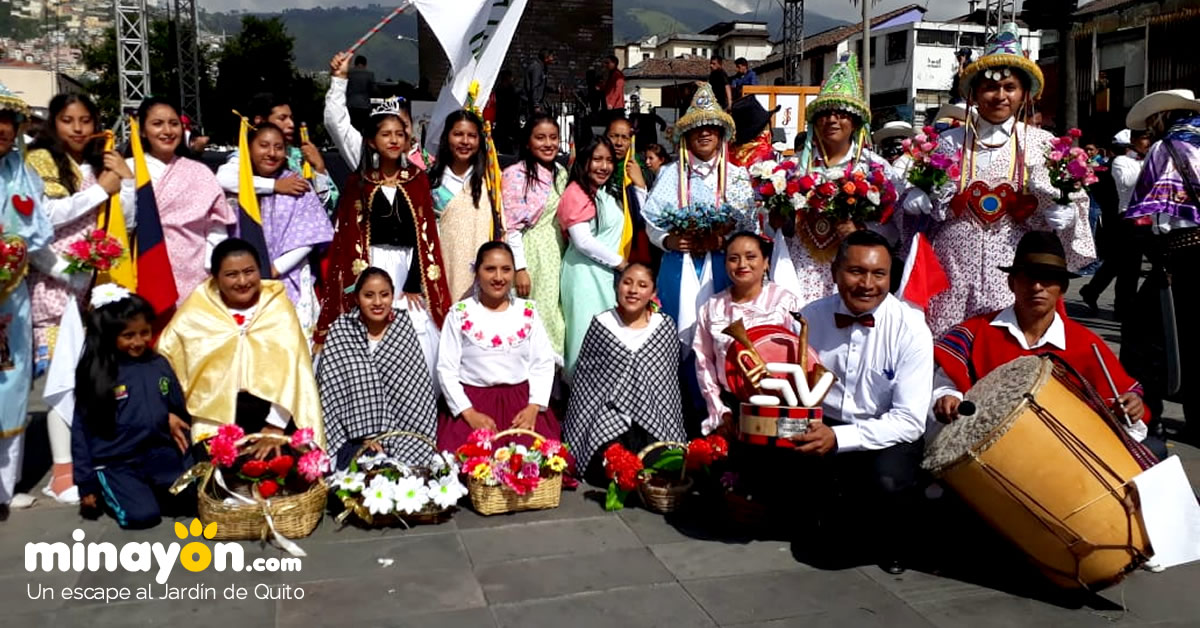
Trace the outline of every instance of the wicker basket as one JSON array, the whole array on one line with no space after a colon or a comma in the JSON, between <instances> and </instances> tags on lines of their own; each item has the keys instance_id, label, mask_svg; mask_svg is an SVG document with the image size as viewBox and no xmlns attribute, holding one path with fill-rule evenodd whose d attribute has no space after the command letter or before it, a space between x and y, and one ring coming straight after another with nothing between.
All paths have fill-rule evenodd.
<instances>
[{"instance_id":1,"label":"wicker basket","mask_svg":"<svg viewBox=\"0 0 1200 628\"><path fill-rule=\"evenodd\" d=\"M693 480L686 476L686 462L678 482L673 482L666 486L656 486L649 483L648 479L643 479L638 485L638 491L644 506L651 511L662 514L673 512L679 508L693 486ZM643 460L651 452L659 448L668 447L672 448L681 447L686 451L687 444L669 441L660 441L651 444L642 449L638 454L639 460Z\"/></svg>"},{"instance_id":2,"label":"wicker basket","mask_svg":"<svg viewBox=\"0 0 1200 628\"><path fill-rule=\"evenodd\" d=\"M537 487L526 495L518 495L506 487L500 486L488 486L483 482L471 477L468 488L473 507L479 514L488 515L529 510L551 509L559 506L562 488L562 473L550 473L542 478ZM540 434L529 430L515 428L498 432L493 438L493 443L504 436L525 435L540 439L545 439Z\"/></svg>"},{"instance_id":3,"label":"wicker basket","mask_svg":"<svg viewBox=\"0 0 1200 628\"><path fill-rule=\"evenodd\" d=\"M205 525L214 521L218 524L215 540L255 540L271 538L271 524L278 534L289 539L306 537L316 528L323 516L327 498L327 488L324 480L318 479L304 493L269 499L253 498L257 503L249 504L239 500L234 503L226 503L224 498L218 496L217 490L227 491L219 487L214 475L215 468L210 465L202 477L198 495L198 517ZM247 435L237 442L238 447L261 440L273 440L283 444L288 443L290 439L282 435L256 433Z\"/></svg>"},{"instance_id":4,"label":"wicker basket","mask_svg":"<svg viewBox=\"0 0 1200 628\"><path fill-rule=\"evenodd\" d=\"M430 501L420 512L408 514L373 515L362 504L361 496L351 496L342 499L345 510L335 518L339 523L343 523L349 516L353 515L364 524L371 527L387 527L399 524L406 527L412 524L435 524L447 521L455 508L452 506L443 510ZM352 459L358 460L372 443L378 443L387 438L402 437L409 437L428 445L436 454L440 454L435 442L424 435L412 432L396 430L367 438ZM367 472L368 481L373 473Z\"/></svg>"}]
</instances>

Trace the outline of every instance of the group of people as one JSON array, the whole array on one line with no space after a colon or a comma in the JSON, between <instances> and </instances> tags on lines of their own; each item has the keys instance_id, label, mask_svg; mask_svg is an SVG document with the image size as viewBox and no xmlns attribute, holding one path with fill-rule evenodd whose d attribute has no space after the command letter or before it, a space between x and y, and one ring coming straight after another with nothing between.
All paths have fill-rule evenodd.
<instances>
[{"instance_id":1,"label":"group of people","mask_svg":"<svg viewBox=\"0 0 1200 628\"><path fill-rule=\"evenodd\" d=\"M816 227L810 212L798 212L792 225L762 211L746 167L733 162L738 132L718 93L703 84L675 128L676 161L644 170L632 146L630 122L617 118L565 166L559 162L560 128L553 118L535 113L528 119L518 161L491 179L485 122L470 108L449 115L433 156L415 142L408 104L395 98L374 105L359 129L345 100L350 54L335 55L324 117L327 129L352 174L336 185L313 145L299 142L287 98L256 97L243 150L214 172L183 154L179 112L166 101L149 99L138 114L141 144L131 159L103 149L96 106L84 95L55 98L46 136L27 152L15 142L26 108L11 94L0 99L0 177L10 189L3 206L4 238L29 250L30 274L22 266L0 288L0 327L4 332L0 387L9 402L0 411L0 504L13 501L29 387L37 362L70 374L73 405L56 405L49 421L56 465L49 494L110 513L126 528L154 525L167 505L164 491L223 424L276 435L308 427L342 469L370 436L395 429L422 434L452 452L477 429L525 428L570 445L573 477L605 484L602 453L613 442L632 447L715 432L737 441L739 404L725 367L731 322L793 330L802 316L813 361L834 374L835 382L823 402L824 420L769 456L735 441L732 462L745 468L768 505L789 508L795 499L772 485L800 465L862 490L854 505L893 517L898 531L911 522L923 488L920 465L927 428L957 420L961 395L994 368L1019 355L1054 353L1088 364L1095 344L1121 391L1109 401L1137 425L1148 419L1138 386L1097 336L1067 318L1060 301L1068 283L1094 257L1084 194L1062 206L1038 157L1051 136L1019 121L1023 110L1042 87L1041 71L1022 55L1012 29L1002 29L986 55L966 68L960 81L970 106L967 123L942 135L938 150L961 158L963 177L929 193L913 187L869 146L870 109L863 100L853 56L838 64L806 112L810 132L798 163L808 172L877 172L903 193L893 220ZM149 220L142 171L147 172L178 299L162 308L139 296L146 284L167 278L139 276L136 287L68 271L64 253L121 208L130 233ZM891 293L910 235L926 232L951 284L923 313ZM730 235L719 240L674 230L664 217L701 207L727 211ZM903 570L905 539L898 533L881 539L879 561L893 572ZM254 245L242 202L248 184L257 198L266 250ZM77 303L84 307L85 342L68 352L62 341ZM429 453L400 441L389 454L417 464ZM1131 427L1133 441L1163 455L1162 443ZM978 202L978 191L1008 190L995 206ZM1099 389L1104 367L1080 370Z\"/></svg>"}]
</instances>

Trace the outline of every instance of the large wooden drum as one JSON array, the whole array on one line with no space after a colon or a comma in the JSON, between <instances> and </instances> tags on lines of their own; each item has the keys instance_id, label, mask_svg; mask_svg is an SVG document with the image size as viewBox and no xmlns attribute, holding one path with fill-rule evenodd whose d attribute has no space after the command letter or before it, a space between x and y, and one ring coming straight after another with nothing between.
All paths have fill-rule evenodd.
<instances>
[{"instance_id":1,"label":"large wooden drum","mask_svg":"<svg viewBox=\"0 0 1200 628\"><path fill-rule=\"evenodd\" d=\"M1128 482L1142 470L1109 423L1055 376L1053 364L1046 358L1022 357L996 369L967 392L965 399L976 404L976 415L963 418L943 429L927 450L923 466L934 473L998 531L1025 552L1049 578L1064 587L1098 589L1117 582L1152 554L1133 485Z\"/></svg>"},{"instance_id":2,"label":"large wooden drum","mask_svg":"<svg viewBox=\"0 0 1200 628\"><path fill-rule=\"evenodd\" d=\"M821 407L812 408L781 406L758 406L744 402L740 407L738 423L738 432L739 440L750 444L771 446L783 448L793 448L797 445L790 438L808 431L811 422L820 422L823 416Z\"/></svg>"}]
</instances>

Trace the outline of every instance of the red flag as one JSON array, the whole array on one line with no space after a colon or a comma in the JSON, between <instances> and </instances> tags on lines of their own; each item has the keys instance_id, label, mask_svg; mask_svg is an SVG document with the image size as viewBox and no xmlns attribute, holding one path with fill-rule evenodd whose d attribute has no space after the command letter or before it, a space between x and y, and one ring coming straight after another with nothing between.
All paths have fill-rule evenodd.
<instances>
[{"instance_id":1,"label":"red flag","mask_svg":"<svg viewBox=\"0 0 1200 628\"><path fill-rule=\"evenodd\" d=\"M914 237L911 249L906 260L898 294L902 298L923 311L927 309L930 299L951 287L949 280L930 243L922 234L917 233Z\"/></svg>"}]
</instances>

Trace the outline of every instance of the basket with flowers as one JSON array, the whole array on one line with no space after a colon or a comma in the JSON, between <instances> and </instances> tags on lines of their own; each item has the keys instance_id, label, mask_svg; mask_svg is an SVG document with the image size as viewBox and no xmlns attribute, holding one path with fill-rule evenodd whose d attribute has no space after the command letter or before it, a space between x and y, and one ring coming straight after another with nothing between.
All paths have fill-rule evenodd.
<instances>
[{"instance_id":1,"label":"basket with flowers","mask_svg":"<svg viewBox=\"0 0 1200 628\"><path fill-rule=\"evenodd\" d=\"M23 278L28 266L28 248L25 240L16 234L4 232L3 225L0 225L0 303L4 302L10 292L15 289Z\"/></svg>"},{"instance_id":2,"label":"basket with flowers","mask_svg":"<svg viewBox=\"0 0 1200 628\"><path fill-rule=\"evenodd\" d=\"M199 480L198 513L202 523L219 522L217 538L222 540L261 539L271 534L287 548L287 539L307 536L318 524L324 513L327 492L324 477L330 470L330 459L315 442L311 428L298 430L290 436L258 433L246 435L237 424L227 424L220 427L217 435L207 441L210 462L198 463L170 489L176 494L193 481Z\"/></svg>"},{"instance_id":3,"label":"basket with flowers","mask_svg":"<svg viewBox=\"0 0 1200 628\"><path fill-rule=\"evenodd\" d=\"M656 226L674 236L686 237L691 241L690 251L703 252L719 250L723 244L724 237L733 232L738 224L738 211L728 204L717 205L702 203L698 203L683 207L669 207L663 210L655 222Z\"/></svg>"},{"instance_id":4,"label":"basket with flowers","mask_svg":"<svg viewBox=\"0 0 1200 628\"><path fill-rule=\"evenodd\" d=\"M605 471L610 480L604 508L609 511L622 509L629 494L636 489L644 505L650 510L663 514L677 510L692 488L693 480L687 473L707 468L728 456L728 443L723 437L714 434L704 438L697 438L688 443L661 441L650 444L635 455L620 444L610 445L604 454Z\"/></svg>"},{"instance_id":5,"label":"basket with flowers","mask_svg":"<svg viewBox=\"0 0 1200 628\"><path fill-rule=\"evenodd\" d=\"M1068 205L1072 202L1068 195L1098 182L1093 163L1089 161L1086 151L1074 144L1083 133L1078 129L1074 128L1069 130L1067 135L1053 139L1047 150L1046 163L1052 186L1059 192L1058 205Z\"/></svg>"},{"instance_id":6,"label":"basket with flowers","mask_svg":"<svg viewBox=\"0 0 1200 628\"><path fill-rule=\"evenodd\" d=\"M331 487L346 509L336 517L339 524L353 516L367 526L380 527L399 524L405 527L415 523L439 523L448 519L460 498L467 494L467 488L459 481L460 466L452 453L438 451L435 443L426 436L406 431L391 431L368 439L351 460L347 469L337 471L330 478ZM429 465L409 465L385 454L382 444L388 438L410 437L427 445L433 450Z\"/></svg>"},{"instance_id":7,"label":"basket with flowers","mask_svg":"<svg viewBox=\"0 0 1200 628\"><path fill-rule=\"evenodd\" d=\"M911 164L908 170L907 181L928 194L950 181L958 178L961 173L958 154L950 155L936 152L938 144L938 133L932 126L926 126L921 133L912 138L907 138L902 141L903 152L911 158Z\"/></svg>"},{"instance_id":8,"label":"basket with flowers","mask_svg":"<svg viewBox=\"0 0 1200 628\"><path fill-rule=\"evenodd\" d=\"M484 515L539 509L556 508L559 504L562 486L562 474L567 468L567 446L559 441L546 438L530 430L510 429L496 433L483 428L471 433L466 443L457 449L456 454L462 465L462 470L468 477L469 494L475 510ZM501 438L520 435L533 437L532 445L528 446L512 442L500 446Z\"/></svg>"},{"instance_id":9,"label":"basket with flowers","mask_svg":"<svg viewBox=\"0 0 1200 628\"><path fill-rule=\"evenodd\" d=\"M120 263L125 253L125 249L117 239L111 236L104 229L94 229L85 238L71 243L63 255L68 263L65 272L73 274L78 273L89 273L95 271L108 271Z\"/></svg>"}]
</instances>

